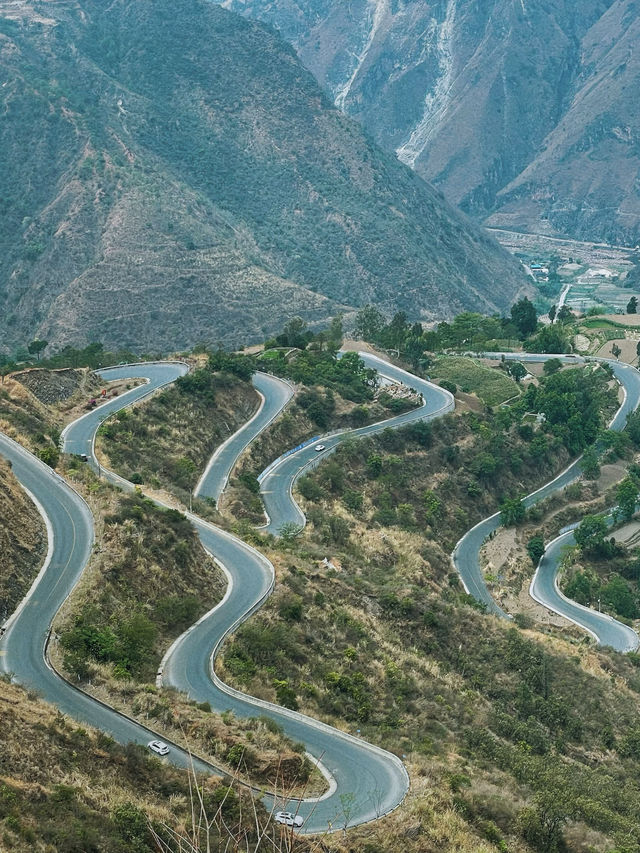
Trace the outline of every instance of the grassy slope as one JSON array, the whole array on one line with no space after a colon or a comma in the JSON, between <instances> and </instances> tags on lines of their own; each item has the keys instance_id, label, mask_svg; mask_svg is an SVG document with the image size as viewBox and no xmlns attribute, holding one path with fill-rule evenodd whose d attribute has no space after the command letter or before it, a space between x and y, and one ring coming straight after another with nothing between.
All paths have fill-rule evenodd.
<instances>
[{"instance_id":1,"label":"grassy slope","mask_svg":"<svg viewBox=\"0 0 640 853\"><path fill-rule=\"evenodd\" d=\"M441 357L434 362L430 369L430 373L434 378L451 382L457 385L462 391L475 393L484 403L490 406L499 404L516 396L520 390L515 381L498 369L484 367L473 359L462 357Z\"/></svg>"},{"instance_id":2,"label":"grassy slope","mask_svg":"<svg viewBox=\"0 0 640 853\"><path fill-rule=\"evenodd\" d=\"M204 384L198 394L186 389L179 383L145 401L141 405L122 411L110 419L100 430L97 443L98 453L105 456L105 463L127 479L137 474L136 479L153 488L165 488L188 500L188 492L193 489L215 448L247 421L258 406L258 397L250 383L226 373L211 375L202 373Z\"/></svg>"},{"instance_id":3,"label":"grassy slope","mask_svg":"<svg viewBox=\"0 0 640 853\"><path fill-rule=\"evenodd\" d=\"M460 533L494 510L501 495L517 488L518 480L529 488L546 481L567 462L567 453L556 442L537 459L527 457L526 441L511 433L501 448L505 460L520 457L523 463L516 478L507 465L486 479L470 470L489 440L481 417L446 418L435 424L428 450L392 434L349 445L311 476L320 486L321 503L305 502L310 523L299 543L282 543L270 554L279 571L276 595L225 649L224 674L255 694L275 700L283 678L300 709L333 722L346 721L349 728L407 757L415 787L403 816L415 825L415 849L435 851L461 833L460 849L481 849L479 836L496 842L503 836L510 850L542 849L525 843L526 806L535 808L540 791L555 790L558 800L582 801L565 833L571 850L610 849L613 837L626 838L634 851L632 815L640 803L640 790L633 781L635 722L640 706L640 680L633 659L593 651L588 641L542 640L538 633L519 633L506 624L484 617L467 605L447 556ZM400 824L392 823L370 833L380 851L395 851ZM370 459L379 454L381 470L371 479ZM362 497L362 509L354 509L354 492ZM467 487L474 480L481 487L479 495ZM393 519L383 513L390 506L397 510ZM321 565L330 556L335 568ZM623 797L613 793L626 784Z\"/></svg>"},{"instance_id":4,"label":"grassy slope","mask_svg":"<svg viewBox=\"0 0 640 853\"><path fill-rule=\"evenodd\" d=\"M0 723L3 733L0 755L0 849L20 853L149 853L159 850L148 828L151 823L167 838L160 826L165 825L180 830L191 825L191 810L187 774L161 762L138 746L120 747L107 736L90 728L79 726L33 695L5 682L0 693ZM220 779L213 777L204 782L203 797L211 819L223 800L222 815L227 826L220 842L219 820L213 823L210 841L215 850L243 823L245 832L252 833L252 810L242 793L246 818L239 820L238 797L223 787Z\"/></svg>"}]
</instances>

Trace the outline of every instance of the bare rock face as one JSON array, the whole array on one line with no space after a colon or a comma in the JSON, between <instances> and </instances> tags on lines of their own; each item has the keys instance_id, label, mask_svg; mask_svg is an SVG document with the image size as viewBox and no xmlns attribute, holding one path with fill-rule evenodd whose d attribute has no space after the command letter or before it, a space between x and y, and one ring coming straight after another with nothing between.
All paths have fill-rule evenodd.
<instances>
[{"instance_id":1,"label":"bare rock face","mask_svg":"<svg viewBox=\"0 0 640 853\"><path fill-rule=\"evenodd\" d=\"M42 3L35 0L0 0L0 224L0 351L38 337L58 346L99 340L107 346L160 351L201 342L235 344L260 340L297 314L314 323L373 302L390 312L401 309L424 319L447 316L463 309L503 311L528 288L517 263L406 166L378 148L356 124L333 106L288 45L269 29L202 0L131 0Z\"/></svg>"},{"instance_id":2,"label":"bare rock face","mask_svg":"<svg viewBox=\"0 0 640 853\"><path fill-rule=\"evenodd\" d=\"M273 24L294 45L300 57L342 109L359 119L380 143L443 190L449 200L495 226L630 243L638 243L640 216L640 109L637 98L640 69L636 47L640 36L640 10L635 0L551 0L542 4L539 0L433 0L355 0L349 3L333 0L226 0L225 6Z\"/></svg>"}]
</instances>

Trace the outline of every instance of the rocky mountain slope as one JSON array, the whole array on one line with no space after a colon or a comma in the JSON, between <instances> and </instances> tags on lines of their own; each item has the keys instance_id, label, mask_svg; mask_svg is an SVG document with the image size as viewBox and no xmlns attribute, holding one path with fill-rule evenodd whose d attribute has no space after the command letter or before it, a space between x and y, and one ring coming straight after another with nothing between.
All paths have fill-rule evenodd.
<instances>
[{"instance_id":1,"label":"rocky mountain slope","mask_svg":"<svg viewBox=\"0 0 640 853\"><path fill-rule=\"evenodd\" d=\"M335 110L290 47L269 30L208 2L118 0L108 5L93 0L0 0L0 200L2 268L0 274L0 346L11 347L37 336L61 344L91 341L157 350L185 346L199 341L240 343L262 338L296 313L313 322L369 302L427 318L451 314L462 307L503 311L526 286L516 263L415 174L370 142L355 122Z\"/></svg>"},{"instance_id":2,"label":"rocky mountain slope","mask_svg":"<svg viewBox=\"0 0 640 853\"><path fill-rule=\"evenodd\" d=\"M302 60L341 107L361 121L377 141L442 189L450 201L497 226L636 244L640 233L640 114L636 99L640 70L637 52L640 18L637 0L587 0L578 4L569 0L486 0L480 3L457 0L355 0L347 4L334 0L224 0L227 7L274 24L296 48Z\"/></svg>"}]
</instances>

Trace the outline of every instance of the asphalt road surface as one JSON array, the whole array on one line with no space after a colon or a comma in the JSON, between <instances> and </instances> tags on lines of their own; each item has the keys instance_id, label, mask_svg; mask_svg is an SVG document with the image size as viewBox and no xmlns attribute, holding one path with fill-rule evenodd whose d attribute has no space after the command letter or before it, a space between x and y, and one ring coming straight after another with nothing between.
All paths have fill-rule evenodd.
<instances>
[{"instance_id":1,"label":"asphalt road surface","mask_svg":"<svg viewBox=\"0 0 640 853\"><path fill-rule=\"evenodd\" d=\"M232 710L240 716L267 714L281 724L288 735L298 741L328 769L336 785L320 802L276 803L305 816L304 832L341 828L376 818L396 807L408 790L408 777L400 759L357 738L295 713L245 696L221 684L212 671L212 661L224 638L262 604L273 586L273 568L267 559L244 542L190 514L204 545L224 567L231 581L224 600L176 641L164 659L159 681L185 691L197 701L209 701L216 711ZM145 743L159 735L88 697L58 677L46 664L44 650L50 622L82 573L93 542L93 522L85 502L51 470L6 437L0 436L0 453L12 462L14 473L40 504L50 527L50 555L29 596L8 623L0 644L0 667L75 718L107 731L119 741ZM69 426L63 433L65 452L84 453L92 460L94 435L104 417L186 373L186 366L175 362L121 366L100 372L106 378L132 378L143 375L149 382L105 403ZM312 445L294 453L266 471L261 484L269 517L269 529L276 533L286 522L304 523L304 517L290 495L296 477L335 448L342 434L321 439L327 450L317 453ZM290 392L280 380L255 378L266 401L255 417L227 442L228 454L219 452L202 481L201 493L219 497L236 457L287 403ZM448 393L368 354L361 354L367 364L393 380L405 382L426 397L424 406L379 424L348 432L352 436L361 436L421 419L432 419L454 408ZM477 561L477 550L488 532L497 526L497 515L473 529L456 548L456 562L468 590L496 612L502 613L486 590ZM640 375L631 367L612 363L628 394L611 428L620 429L640 398ZM580 464L576 464L526 500L532 503L576 479ZM189 756L174 745L169 757L178 766L189 766ZM546 605L557 604L549 588L546 581L539 586ZM564 599L559 604L578 608L584 626L584 609ZM196 769L211 773L213 766L197 761ZM589 611L595 620L614 622L606 616ZM616 647L608 634L600 633L601 641ZM632 646L627 633L625 649Z\"/></svg>"},{"instance_id":2,"label":"asphalt road surface","mask_svg":"<svg viewBox=\"0 0 640 853\"><path fill-rule=\"evenodd\" d=\"M549 609L564 616L589 632L603 645L608 645L619 651L628 651L638 645L637 635L626 626L610 617L571 602L558 591L555 583L561 546L554 545L550 552L545 554L531 589L534 599ZM479 556L482 545L488 536L500 526L500 514L496 513L478 524L464 535L457 544L452 557L467 592L486 605L487 611L503 617L508 616L494 600L485 583ZM636 409L640 401L640 373L634 368L626 364L603 359L586 359L590 361L602 361L610 364L616 377L624 389L625 397L610 425L611 430L620 431L625 427L628 414ZM524 503L529 507L571 484L582 474L581 462L579 458L551 481L525 498ZM556 357L569 364L584 363L585 359L581 357L527 354L505 354L505 358L538 363ZM500 353L490 353L487 357L502 358ZM568 536L561 544L569 544Z\"/></svg>"},{"instance_id":3,"label":"asphalt road surface","mask_svg":"<svg viewBox=\"0 0 640 853\"><path fill-rule=\"evenodd\" d=\"M35 690L40 696L77 720L103 730L121 743L133 742L145 745L159 734L129 719L78 690L57 675L46 663L45 646L52 620L78 580L88 560L94 539L93 520L87 505L57 474L9 438L0 434L0 454L11 463L13 472L20 482L37 501L48 521L49 549L48 559L26 598L5 625L5 631L0 641L0 672L12 674L14 679L22 685ZM190 758L183 750L173 745L170 755L172 763L182 767L190 767ZM196 760L194 764L196 770L212 773L212 766Z\"/></svg>"},{"instance_id":4,"label":"asphalt road surface","mask_svg":"<svg viewBox=\"0 0 640 853\"><path fill-rule=\"evenodd\" d=\"M249 445L282 411L293 395L293 387L286 381L270 375L258 372L252 376L252 381L261 398L259 409L250 420L231 436L215 451L208 464L194 491L194 495L211 498L217 501L225 488L230 474L238 458Z\"/></svg>"},{"instance_id":5,"label":"asphalt road surface","mask_svg":"<svg viewBox=\"0 0 640 853\"><path fill-rule=\"evenodd\" d=\"M277 535L284 524L304 526L306 522L304 514L293 498L292 491L296 479L307 471L318 465L326 456L334 451L346 435L350 438L370 435L388 428L397 428L419 420L432 420L454 409L454 399L449 392L411 374L373 355L361 352L360 356L368 367L375 369L382 376L393 381L403 383L423 395L424 401L422 406L386 420L357 429L343 431L322 437L300 449L281 458L259 475L262 496L268 520L265 531ZM319 452L315 449L320 443L325 449Z\"/></svg>"}]
</instances>

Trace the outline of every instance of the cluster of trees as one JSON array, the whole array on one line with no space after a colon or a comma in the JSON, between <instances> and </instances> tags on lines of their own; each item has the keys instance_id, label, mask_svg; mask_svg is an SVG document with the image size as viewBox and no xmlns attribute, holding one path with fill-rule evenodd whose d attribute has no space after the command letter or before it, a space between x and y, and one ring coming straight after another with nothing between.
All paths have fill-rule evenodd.
<instances>
[{"instance_id":1,"label":"cluster of trees","mask_svg":"<svg viewBox=\"0 0 640 853\"><path fill-rule=\"evenodd\" d=\"M522 413L531 412L542 413L545 417L543 428L560 439L572 455L577 455L594 442L599 434L602 422L602 413L608 397L607 382L608 376L604 370L598 369L587 374L578 368L555 373L553 364L547 371L547 376L543 377L538 386L530 385L525 393L514 407Z\"/></svg>"},{"instance_id":2,"label":"cluster of trees","mask_svg":"<svg viewBox=\"0 0 640 853\"><path fill-rule=\"evenodd\" d=\"M405 312L397 312L389 322L379 309L370 305L361 309L356 316L354 332L355 336L402 355L415 368L428 367L429 361L428 353L451 349L478 352L506 346L512 348L523 341L527 351L564 353L571 349L564 323L573 318L571 312L565 305L556 313L555 305L548 316L557 321L551 325L540 325L535 307L526 296L512 306L509 317L488 317L477 313L467 312L458 315L450 322L442 322L433 330L425 330L421 323L409 323Z\"/></svg>"},{"instance_id":3,"label":"cluster of trees","mask_svg":"<svg viewBox=\"0 0 640 853\"><path fill-rule=\"evenodd\" d=\"M605 515L586 515L575 531L574 537L586 566L570 573L564 585L565 593L581 604L607 606L620 616L630 619L638 618L640 614L640 557L628 554L626 548L608 536L609 524ZM633 472L618 484L616 491L617 506L613 514L613 520L629 521L635 513L640 495L640 478Z\"/></svg>"},{"instance_id":4,"label":"cluster of trees","mask_svg":"<svg viewBox=\"0 0 640 853\"><path fill-rule=\"evenodd\" d=\"M342 320L339 316L333 319L328 329L312 332L301 318L294 318L287 323L282 333L266 343L265 358L270 370L307 386L319 385L328 389L323 400L320 396L303 398L301 404L319 426L325 425L334 407L332 392L338 393L344 398L353 402L362 403L373 399L376 387L376 371L366 367L358 353L348 352L337 358L343 336ZM320 408L326 406L325 417L321 415ZM297 350L287 352L287 348Z\"/></svg>"}]
</instances>

